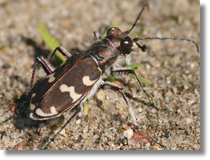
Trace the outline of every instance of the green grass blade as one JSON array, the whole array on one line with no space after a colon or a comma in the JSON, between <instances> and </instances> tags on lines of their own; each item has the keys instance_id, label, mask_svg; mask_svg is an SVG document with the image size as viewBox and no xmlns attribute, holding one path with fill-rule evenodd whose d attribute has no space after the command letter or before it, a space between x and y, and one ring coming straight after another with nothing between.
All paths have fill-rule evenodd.
<instances>
[{"instance_id":1,"label":"green grass blade","mask_svg":"<svg viewBox=\"0 0 210 160\"><path fill-rule=\"evenodd\" d=\"M113 82L117 79L112 75L110 75L107 80L110 82Z\"/></svg>"},{"instance_id":2,"label":"green grass blade","mask_svg":"<svg viewBox=\"0 0 210 160\"><path fill-rule=\"evenodd\" d=\"M137 75L137 77L142 83L147 84L151 84L151 81L148 80L139 75ZM125 66L125 68L129 68L132 69L136 68L142 64L140 63L135 63ZM135 79L135 76L132 74L128 74L128 76L129 76L134 79Z\"/></svg>"},{"instance_id":3,"label":"green grass blade","mask_svg":"<svg viewBox=\"0 0 210 160\"><path fill-rule=\"evenodd\" d=\"M151 81L148 80L139 75L137 75L137 77L142 83L147 84L151 84ZM128 74L128 76L134 79L135 79L135 76L132 74Z\"/></svg>"},{"instance_id":4,"label":"green grass blade","mask_svg":"<svg viewBox=\"0 0 210 160\"><path fill-rule=\"evenodd\" d=\"M60 46L57 40L51 36L51 35L43 24L39 21L38 20L37 26L40 33L42 37L42 38L47 45L52 52L56 47ZM55 54L54 53L55 60L57 64L58 65L59 65L67 59L59 52L57 50Z\"/></svg>"},{"instance_id":5,"label":"green grass blade","mask_svg":"<svg viewBox=\"0 0 210 160\"><path fill-rule=\"evenodd\" d=\"M142 64L140 63L135 63L131 64L124 67L127 68L133 69L138 67Z\"/></svg>"}]
</instances>

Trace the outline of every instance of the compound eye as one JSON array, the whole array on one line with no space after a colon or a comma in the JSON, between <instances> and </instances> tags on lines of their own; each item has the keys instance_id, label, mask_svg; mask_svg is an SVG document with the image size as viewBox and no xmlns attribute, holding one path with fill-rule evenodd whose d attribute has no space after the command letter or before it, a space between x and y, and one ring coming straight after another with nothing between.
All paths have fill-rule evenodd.
<instances>
[{"instance_id":1,"label":"compound eye","mask_svg":"<svg viewBox=\"0 0 210 160\"><path fill-rule=\"evenodd\" d=\"M107 32L107 36L109 34L121 34L122 32L119 28L115 27L110 28Z\"/></svg>"},{"instance_id":2,"label":"compound eye","mask_svg":"<svg viewBox=\"0 0 210 160\"><path fill-rule=\"evenodd\" d=\"M131 48L133 44L132 45L132 41L131 38L127 36L127 37L124 38L121 42L120 46L123 48Z\"/></svg>"}]
</instances>

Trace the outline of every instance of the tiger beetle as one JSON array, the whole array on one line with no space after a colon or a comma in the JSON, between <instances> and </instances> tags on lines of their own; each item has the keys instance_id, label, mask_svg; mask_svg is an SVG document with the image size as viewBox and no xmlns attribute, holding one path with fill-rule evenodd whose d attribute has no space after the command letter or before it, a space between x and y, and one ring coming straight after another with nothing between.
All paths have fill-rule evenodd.
<instances>
[{"instance_id":1,"label":"tiger beetle","mask_svg":"<svg viewBox=\"0 0 210 160\"><path fill-rule=\"evenodd\" d=\"M164 145L158 142L153 138L138 124L135 116L121 87L113 83L103 80L111 75L115 76L133 74L138 84L139 89L143 90L144 94L152 101L157 108L166 110L167 108L160 106L143 88L144 86L137 76L134 70L132 69L123 68L122 64L122 60L133 51L134 43L144 52L148 48L144 45L140 45L137 41L148 39L155 39L164 40L168 39L173 40L184 40L192 42L196 45L198 53L199 49L197 43L192 40L183 38L174 38L150 37L132 38L128 36L135 26L143 11L148 4L145 4L138 15L138 16L130 29L126 31L121 31L119 28L115 27L108 29L106 38L101 38L97 32L94 32L94 42L86 52L82 54L74 54L72 55L63 48L59 47L55 48L53 52L49 55L48 59L49 61L56 51L59 51L62 55L66 57L66 61L53 71L49 67L42 58L39 57L35 60L32 75L28 97L30 97L30 118L34 120L47 120L59 117L64 113L69 111L74 108L76 109L72 116L69 119L58 131L45 145L43 149L47 149L50 144L67 125L81 110L85 101L92 97L98 88L102 85L118 92L122 95L127 107L133 123L137 128L142 129L147 136L162 147L166 147ZM32 89L37 60L39 62L47 75L41 82ZM13 117L1 122L1 124L7 121ZM25 102L22 106L25 106Z\"/></svg>"}]
</instances>

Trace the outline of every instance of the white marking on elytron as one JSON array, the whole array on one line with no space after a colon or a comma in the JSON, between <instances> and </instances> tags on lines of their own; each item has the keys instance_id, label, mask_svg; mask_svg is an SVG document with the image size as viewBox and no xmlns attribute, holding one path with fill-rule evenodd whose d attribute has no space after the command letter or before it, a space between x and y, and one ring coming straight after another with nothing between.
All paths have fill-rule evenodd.
<instances>
[{"instance_id":1,"label":"white marking on elytron","mask_svg":"<svg viewBox=\"0 0 210 160\"><path fill-rule=\"evenodd\" d=\"M32 112L35 108L35 105L31 103L30 105L30 109Z\"/></svg>"},{"instance_id":2,"label":"white marking on elytron","mask_svg":"<svg viewBox=\"0 0 210 160\"><path fill-rule=\"evenodd\" d=\"M75 92L75 87L72 86L68 87L68 86L64 84L63 83L60 87L61 92L69 92L70 96L73 100L72 103L79 99L82 95L83 94L79 94Z\"/></svg>"},{"instance_id":3,"label":"white marking on elytron","mask_svg":"<svg viewBox=\"0 0 210 160\"><path fill-rule=\"evenodd\" d=\"M82 80L83 80L83 84L87 86L90 86L94 84L98 79L92 81L92 79L91 81L89 76L84 76Z\"/></svg>"},{"instance_id":4,"label":"white marking on elytron","mask_svg":"<svg viewBox=\"0 0 210 160\"><path fill-rule=\"evenodd\" d=\"M102 74L102 71L100 67L98 67L98 69Z\"/></svg>"},{"instance_id":5,"label":"white marking on elytron","mask_svg":"<svg viewBox=\"0 0 210 160\"><path fill-rule=\"evenodd\" d=\"M55 73L51 74L50 73L47 77L49 78L48 81L50 83L54 81L55 79L54 75Z\"/></svg>"},{"instance_id":6,"label":"white marking on elytron","mask_svg":"<svg viewBox=\"0 0 210 160\"><path fill-rule=\"evenodd\" d=\"M57 109L53 106L51 107L50 108L51 113L45 113L39 108L37 108L35 112L36 112L36 114L42 117L45 117L57 115L59 113L55 110Z\"/></svg>"}]
</instances>

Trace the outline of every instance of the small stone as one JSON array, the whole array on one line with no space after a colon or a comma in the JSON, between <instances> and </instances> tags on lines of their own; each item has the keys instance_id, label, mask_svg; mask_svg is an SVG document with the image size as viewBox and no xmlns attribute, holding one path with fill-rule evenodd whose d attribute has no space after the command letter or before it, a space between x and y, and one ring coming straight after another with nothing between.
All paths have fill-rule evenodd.
<instances>
[{"instance_id":1,"label":"small stone","mask_svg":"<svg viewBox=\"0 0 210 160\"><path fill-rule=\"evenodd\" d=\"M81 119L77 119L79 120L76 120L76 123L77 125L81 123Z\"/></svg>"},{"instance_id":2,"label":"small stone","mask_svg":"<svg viewBox=\"0 0 210 160\"><path fill-rule=\"evenodd\" d=\"M62 135L65 135L65 129L64 129L58 134Z\"/></svg>"},{"instance_id":3,"label":"small stone","mask_svg":"<svg viewBox=\"0 0 210 160\"><path fill-rule=\"evenodd\" d=\"M103 101L105 100L105 96L106 96L104 91L103 90L99 90L96 94L97 99Z\"/></svg>"},{"instance_id":4,"label":"small stone","mask_svg":"<svg viewBox=\"0 0 210 160\"><path fill-rule=\"evenodd\" d=\"M63 115L57 119L56 122L56 126L59 127L64 123L64 119L65 119Z\"/></svg>"},{"instance_id":5,"label":"small stone","mask_svg":"<svg viewBox=\"0 0 210 160\"><path fill-rule=\"evenodd\" d=\"M82 133L81 135L83 139L87 139L88 138L88 134L86 133Z\"/></svg>"},{"instance_id":6,"label":"small stone","mask_svg":"<svg viewBox=\"0 0 210 160\"><path fill-rule=\"evenodd\" d=\"M186 121L187 125L188 124L192 123L192 118L187 118Z\"/></svg>"},{"instance_id":7,"label":"small stone","mask_svg":"<svg viewBox=\"0 0 210 160\"><path fill-rule=\"evenodd\" d=\"M176 94L177 94L178 90L176 87L173 87L173 93Z\"/></svg>"},{"instance_id":8,"label":"small stone","mask_svg":"<svg viewBox=\"0 0 210 160\"><path fill-rule=\"evenodd\" d=\"M143 110L140 106L138 110L139 112L143 112L141 111Z\"/></svg>"},{"instance_id":9,"label":"small stone","mask_svg":"<svg viewBox=\"0 0 210 160\"><path fill-rule=\"evenodd\" d=\"M106 110L108 114L112 115L117 113L117 112L114 105L112 103L108 103L110 104L107 104L107 109Z\"/></svg>"},{"instance_id":10,"label":"small stone","mask_svg":"<svg viewBox=\"0 0 210 160\"><path fill-rule=\"evenodd\" d=\"M62 145L66 145L66 142L63 138L62 143Z\"/></svg>"},{"instance_id":11,"label":"small stone","mask_svg":"<svg viewBox=\"0 0 210 160\"><path fill-rule=\"evenodd\" d=\"M133 130L129 128L130 129L125 130L123 133L126 138L131 139L133 135Z\"/></svg>"},{"instance_id":12,"label":"small stone","mask_svg":"<svg viewBox=\"0 0 210 160\"><path fill-rule=\"evenodd\" d=\"M156 109L152 109L151 113L152 111L152 113L156 113Z\"/></svg>"},{"instance_id":13,"label":"small stone","mask_svg":"<svg viewBox=\"0 0 210 160\"><path fill-rule=\"evenodd\" d=\"M17 109L18 108L14 106L13 105L10 109L11 112L16 113Z\"/></svg>"},{"instance_id":14,"label":"small stone","mask_svg":"<svg viewBox=\"0 0 210 160\"><path fill-rule=\"evenodd\" d=\"M88 130L88 126L87 126L83 129L83 133L86 133Z\"/></svg>"},{"instance_id":15,"label":"small stone","mask_svg":"<svg viewBox=\"0 0 210 160\"><path fill-rule=\"evenodd\" d=\"M190 105L194 103L194 100L188 100L188 105Z\"/></svg>"},{"instance_id":16,"label":"small stone","mask_svg":"<svg viewBox=\"0 0 210 160\"><path fill-rule=\"evenodd\" d=\"M126 130L128 130L130 127L126 124L122 124L122 128Z\"/></svg>"},{"instance_id":17,"label":"small stone","mask_svg":"<svg viewBox=\"0 0 210 160\"><path fill-rule=\"evenodd\" d=\"M123 104L118 103L116 106L116 109L121 110L119 109L124 109L125 107L125 105Z\"/></svg>"},{"instance_id":18,"label":"small stone","mask_svg":"<svg viewBox=\"0 0 210 160\"><path fill-rule=\"evenodd\" d=\"M154 68L159 68L160 66L160 62L156 61L155 61L151 63Z\"/></svg>"},{"instance_id":19,"label":"small stone","mask_svg":"<svg viewBox=\"0 0 210 160\"><path fill-rule=\"evenodd\" d=\"M42 128L40 127L38 127L37 130L38 134L40 132Z\"/></svg>"},{"instance_id":20,"label":"small stone","mask_svg":"<svg viewBox=\"0 0 210 160\"><path fill-rule=\"evenodd\" d=\"M123 85L120 81L116 80L112 83L114 83L119 86L123 86Z\"/></svg>"},{"instance_id":21,"label":"small stone","mask_svg":"<svg viewBox=\"0 0 210 160\"><path fill-rule=\"evenodd\" d=\"M184 88L185 90L189 89L189 86L185 85L184 84Z\"/></svg>"}]
</instances>

